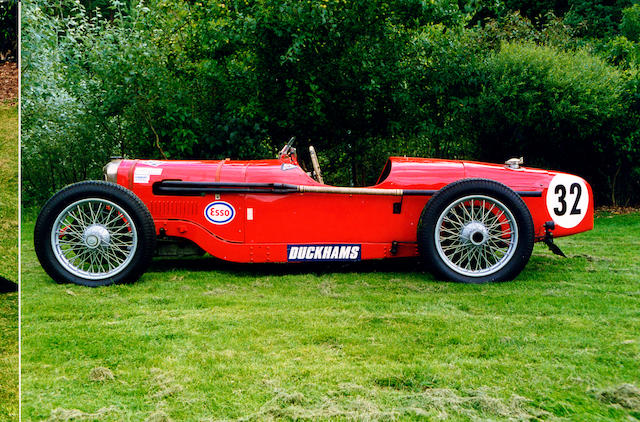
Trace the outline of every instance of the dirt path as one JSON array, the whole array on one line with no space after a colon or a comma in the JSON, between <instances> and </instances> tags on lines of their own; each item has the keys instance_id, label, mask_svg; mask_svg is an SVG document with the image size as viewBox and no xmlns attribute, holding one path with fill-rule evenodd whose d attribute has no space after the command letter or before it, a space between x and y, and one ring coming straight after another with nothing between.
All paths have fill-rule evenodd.
<instances>
[{"instance_id":1,"label":"dirt path","mask_svg":"<svg viewBox=\"0 0 640 422\"><path fill-rule=\"evenodd\" d=\"M17 102L18 94L18 72L17 63L11 62L6 62L4 63L0 63L0 104L13 104Z\"/></svg>"}]
</instances>

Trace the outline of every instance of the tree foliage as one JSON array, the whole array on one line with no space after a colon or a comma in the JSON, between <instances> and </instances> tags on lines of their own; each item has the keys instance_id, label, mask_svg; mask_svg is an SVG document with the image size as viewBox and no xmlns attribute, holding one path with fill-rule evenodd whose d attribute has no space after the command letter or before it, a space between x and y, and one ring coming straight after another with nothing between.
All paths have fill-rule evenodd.
<instances>
[{"instance_id":1,"label":"tree foliage","mask_svg":"<svg viewBox=\"0 0 640 422\"><path fill-rule=\"evenodd\" d=\"M436 0L430 2L378 0L236 1L153 1L149 3L87 3L64 1L57 5L36 1L26 1L23 26L23 173L26 202L39 203L61 185L89 177L99 177L101 168L111 155L157 158L261 158L272 154L289 136L296 135L300 152L312 143L318 149L329 183L347 184L373 184L388 154L501 160L525 153L529 163L574 171L587 177L597 188L598 200L639 201L637 191L614 182L624 177L636 184L640 178L638 159L638 51L628 1L588 6L578 1L533 3ZM592 31L605 18L613 29Z\"/></svg>"},{"instance_id":2,"label":"tree foliage","mask_svg":"<svg viewBox=\"0 0 640 422\"><path fill-rule=\"evenodd\" d=\"M558 168L583 175L592 182L599 192L610 192L616 188L613 176L624 169L626 175L639 161L637 132L638 128L637 115L628 108L631 97L637 93L632 81L637 80L637 72L624 72L583 50L565 52L532 44L504 44L500 51L490 56L484 66L485 85L473 117L476 122L478 158L496 162L506 155L528 157L530 164L542 167ZM616 187L627 198L640 187L637 180Z\"/></svg>"},{"instance_id":3,"label":"tree foliage","mask_svg":"<svg viewBox=\"0 0 640 422\"><path fill-rule=\"evenodd\" d=\"M0 59L5 60L9 58L17 59L18 33L18 5L16 0L5 0L0 2Z\"/></svg>"},{"instance_id":4,"label":"tree foliage","mask_svg":"<svg viewBox=\"0 0 640 422\"><path fill-rule=\"evenodd\" d=\"M625 37L631 41L636 42L640 41L640 4L634 4L634 5L623 10L623 16L622 21L620 26L621 32Z\"/></svg>"}]
</instances>

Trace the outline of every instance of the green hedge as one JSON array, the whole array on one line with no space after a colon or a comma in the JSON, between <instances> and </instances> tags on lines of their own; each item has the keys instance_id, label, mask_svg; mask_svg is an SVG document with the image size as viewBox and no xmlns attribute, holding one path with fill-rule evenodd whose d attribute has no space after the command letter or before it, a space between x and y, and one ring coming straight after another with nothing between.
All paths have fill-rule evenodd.
<instances>
[{"instance_id":1,"label":"green hedge","mask_svg":"<svg viewBox=\"0 0 640 422\"><path fill-rule=\"evenodd\" d=\"M564 170L581 175L592 183L601 203L631 199L637 200L638 182L637 173L640 168L640 140L638 131L637 94L638 73L634 71L623 71L582 50L564 52L531 44L504 44L499 52L488 57L483 67L484 88L470 118L476 122L478 158L496 162L507 156L525 156L527 164Z\"/></svg>"},{"instance_id":2,"label":"green hedge","mask_svg":"<svg viewBox=\"0 0 640 422\"><path fill-rule=\"evenodd\" d=\"M458 6L458 2L308 0L304 2L181 3L155 0L151 5L115 3L104 17L73 2L62 2L59 9L43 1L24 4L23 41L23 187L25 204L39 204L65 183L101 176L101 168L111 155L159 158L260 158L272 155L289 136L296 135L301 153L311 143L317 147L329 184L358 185L374 183L388 154L500 161L523 154L528 164L579 173L594 185L598 203L640 203L638 156L640 103L636 42L621 35L601 40L580 39L567 21L550 15L544 25L534 24L514 12L480 25L473 24L476 8Z\"/></svg>"},{"instance_id":3,"label":"green hedge","mask_svg":"<svg viewBox=\"0 0 640 422\"><path fill-rule=\"evenodd\" d=\"M17 53L18 41L18 2L15 0L6 0L0 2L0 53L4 59L8 59L10 57L15 60L17 60L18 52Z\"/></svg>"}]
</instances>

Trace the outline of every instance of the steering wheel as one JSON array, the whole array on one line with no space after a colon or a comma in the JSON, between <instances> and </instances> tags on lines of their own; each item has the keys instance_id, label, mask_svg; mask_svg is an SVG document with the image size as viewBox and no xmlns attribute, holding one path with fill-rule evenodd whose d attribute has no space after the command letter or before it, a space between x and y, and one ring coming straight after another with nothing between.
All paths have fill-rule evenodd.
<instances>
[{"instance_id":1,"label":"steering wheel","mask_svg":"<svg viewBox=\"0 0 640 422\"><path fill-rule=\"evenodd\" d=\"M313 146L309 146L309 150L310 156L311 159L314 172L314 177L319 183L324 184L318 160L317 155Z\"/></svg>"}]
</instances>

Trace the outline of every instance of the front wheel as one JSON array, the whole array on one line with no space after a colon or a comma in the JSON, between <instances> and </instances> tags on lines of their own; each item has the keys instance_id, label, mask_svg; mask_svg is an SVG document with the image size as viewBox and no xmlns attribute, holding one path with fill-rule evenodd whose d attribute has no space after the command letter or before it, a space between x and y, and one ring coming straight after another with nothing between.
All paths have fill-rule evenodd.
<instances>
[{"instance_id":1,"label":"front wheel","mask_svg":"<svg viewBox=\"0 0 640 422\"><path fill-rule=\"evenodd\" d=\"M107 285L114 283L133 282L139 278L149 265L154 252L156 236L153 220L148 210L142 201L130 191L113 183L97 181L87 181L71 185L61 190L48 201L39 214L34 231L34 244L36 253L41 264L47 273L59 283L69 282L92 287Z\"/></svg>"},{"instance_id":2,"label":"front wheel","mask_svg":"<svg viewBox=\"0 0 640 422\"><path fill-rule=\"evenodd\" d=\"M513 279L521 272L531 256L534 240L534 227L530 213L525 203L514 191L502 184L491 180L481 179L466 179L448 185L433 196L425 206L420 219L417 236L420 253L436 275L448 280L467 283L499 282Z\"/></svg>"}]
</instances>

